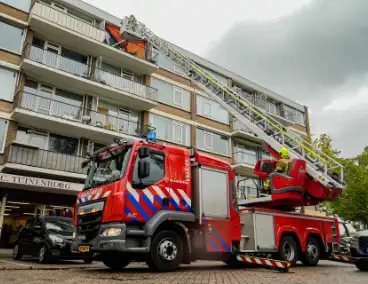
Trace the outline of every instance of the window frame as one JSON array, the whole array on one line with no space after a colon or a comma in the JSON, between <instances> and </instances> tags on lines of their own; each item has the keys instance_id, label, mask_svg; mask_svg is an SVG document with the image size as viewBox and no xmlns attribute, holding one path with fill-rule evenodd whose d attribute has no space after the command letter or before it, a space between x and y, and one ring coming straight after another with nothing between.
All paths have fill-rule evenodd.
<instances>
[{"instance_id":1,"label":"window frame","mask_svg":"<svg viewBox=\"0 0 368 284\"><path fill-rule=\"evenodd\" d=\"M173 86L173 105L181 109L183 109L184 100L183 93L183 89L174 85ZM176 99L176 94L179 93L180 93L180 102L177 102Z\"/></svg>"},{"instance_id":2,"label":"window frame","mask_svg":"<svg viewBox=\"0 0 368 284\"><path fill-rule=\"evenodd\" d=\"M183 130L184 132L183 124L174 120L173 119L172 127L173 135L172 139L175 143L182 144L183 138ZM175 134L175 129L176 127L180 127L180 139L176 139Z\"/></svg>"},{"instance_id":3,"label":"window frame","mask_svg":"<svg viewBox=\"0 0 368 284\"><path fill-rule=\"evenodd\" d=\"M210 131L202 130L204 131L203 134L203 140L204 138L203 144L205 149L212 150L213 152L213 133L209 132ZM206 136L210 137L210 144L211 144L210 146L206 145Z\"/></svg>"},{"instance_id":4,"label":"window frame","mask_svg":"<svg viewBox=\"0 0 368 284\"><path fill-rule=\"evenodd\" d=\"M7 48L3 47L0 46L0 50L4 50L5 51L13 54L22 55L22 52L25 39L27 34L27 30L7 21L3 19L0 19L0 24L1 22L5 24L16 28L21 30L22 31L21 35L21 40L20 44L19 51L14 51ZM5 2L4 4L6 4Z\"/></svg>"},{"instance_id":5,"label":"window frame","mask_svg":"<svg viewBox=\"0 0 368 284\"><path fill-rule=\"evenodd\" d=\"M6 145L6 142L8 134L9 124L9 120L2 118L0 118L0 120L3 120L5 122L4 135L3 143L1 148L0 149L0 154L4 154L5 149Z\"/></svg>"},{"instance_id":6,"label":"window frame","mask_svg":"<svg viewBox=\"0 0 368 284\"><path fill-rule=\"evenodd\" d=\"M139 156L138 151L136 151L135 158L133 165L134 165L131 171L131 181L132 187L138 189L143 190L148 187L160 182L161 181L165 179L166 173L166 165L167 159L166 154L165 152L153 149L152 150L151 148L149 157L150 159L152 154L161 155L163 158L164 167L163 170L163 174L161 178L148 184L141 184L145 186L143 187L139 186L138 188L137 185L134 184L134 175L136 168L138 172L138 163L140 159ZM148 158L148 157L145 158L141 160L144 160Z\"/></svg>"},{"instance_id":7,"label":"window frame","mask_svg":"<svg viewBox=\"0 0 368 284\"><path fill-rule=\"evenodd\" d=\"M24 9L11 5L9 1L5 2L4 2L0 0L0 4L1 3L8 6L13 8L19 11L26 12L24 13L29 13L31 8L31 2L33 1L29 0L28 7L28 9Z\"/></svg>"},{"instance_id":8,"label":"window frame","mask_svg":"<svg viewBox=\"0 0 368 284\"><path fill-rule=\"evenodd\" d=\"M12 98L9 100L2 98L0 98L0 101L10 102L13 103L15 94L15 92L19 79L19 72L16 70L0 65L0 69L3 69L9 72L13 73L14 80L14 84L11 92L12 94Z\"/></svg>"}]
</instances>

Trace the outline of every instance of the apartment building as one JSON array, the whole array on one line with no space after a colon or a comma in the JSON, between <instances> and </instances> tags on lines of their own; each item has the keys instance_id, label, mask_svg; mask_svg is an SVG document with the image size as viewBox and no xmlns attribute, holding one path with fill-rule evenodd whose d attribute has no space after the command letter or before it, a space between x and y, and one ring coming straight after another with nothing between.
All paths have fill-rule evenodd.
<instances>
[{"instance_id":1,"label":"apartment building","mask_svg":"<svg viewBox=\"0 0 368 284\"><path fill-rule=\"evenodd\" d=\"M16 228L37 211L44 215L57 210L72 209L77 192L82 190L87 171L80 166L86 154L112 142L115 137L137 139L148 124L154 126L160 142L172 144L182 147L193 147L231 163L239 181L239 198L256 196L260 181L252 175L256 160L270 156L263 143L216 102L211 99L170 61L151 46L140 39L131 38L120 44L118 32L121 20L80 0L0 0L0 165L0 199L2 203L0 214L0 229L3 224ZM230 87L238 88L251 101L271 114L274 118L303 135L309 134L308 113L307 108L279 95L240 76L178 47L185 54Z\"/></svg>"}]
</instances>

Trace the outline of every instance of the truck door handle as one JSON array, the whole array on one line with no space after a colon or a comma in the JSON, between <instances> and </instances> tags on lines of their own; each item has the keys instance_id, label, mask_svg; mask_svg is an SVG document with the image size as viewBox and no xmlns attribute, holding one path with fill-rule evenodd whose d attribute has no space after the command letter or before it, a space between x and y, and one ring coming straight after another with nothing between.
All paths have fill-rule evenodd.
<instances>
[{"instance_id":1,"label":"truck door handle","mask_svg":"<svg viewBox=\"0 0 368 284\"><path fill-rule=\"evenodd\" d=\"M169 198L163 198L162 201L162 205L167 206L169 206L170 200Z\"/></svg>"}]
</instances>

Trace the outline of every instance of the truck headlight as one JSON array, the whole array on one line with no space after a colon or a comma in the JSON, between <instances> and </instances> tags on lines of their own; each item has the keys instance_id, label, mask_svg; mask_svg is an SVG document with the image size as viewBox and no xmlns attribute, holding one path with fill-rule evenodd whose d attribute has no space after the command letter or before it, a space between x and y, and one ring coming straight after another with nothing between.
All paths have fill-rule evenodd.
<instances>
[{"instance_id":1,"label":"truck headlight","mask_svg":"<svg viewBox=\"0 0 368 284\"><path fill-rule=\"evenodd\" d=\"M107 237L111 237L120 235L121 231L121 228L110 228L105 230L104 230L101 235L102 236Z\"/></svg>"},{"instance_id":2,"label":"truck headlight","mask_svg":"<svg viewBox=\"0 0 368 284\"><path fill-rule=\"evenodd\" d=\"M73 240L77 239L76 238L76 232L73 232L72 237Z\"/></svg>"},{"instance_id":3,"label":"truck headlight","mask_svg":"<svg viewBox=\"0 0 368 284\"><path fill-rule=\"evenodd\" d=\"M64 243L64 239L61 238L55 235L49 235L50 240L54 243L57 244L62 244Z\"/></svg>"}]
</instances>

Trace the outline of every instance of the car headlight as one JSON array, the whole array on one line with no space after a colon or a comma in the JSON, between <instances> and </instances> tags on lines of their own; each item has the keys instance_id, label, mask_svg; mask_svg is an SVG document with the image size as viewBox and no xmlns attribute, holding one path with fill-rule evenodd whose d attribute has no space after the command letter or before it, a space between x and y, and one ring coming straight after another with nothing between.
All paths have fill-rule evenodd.
<instances>
[{"instance_id":1,"label":"car headlight","mask_svg":"<svg viewBox=\"0 0 368 284\"><path fill-rule=\"evenodd\" d=\"M63 244L64 242L65 241L61 238L55 235L49 235L50 240L54 243L57 244Z\"/></svg>"},{"instance_id":2,"label":"car headlight","mask_svg":"<svg viewBox=\"0 0 368 284\"><path fill-rule=\"evenodd\" d=\"M120 235L121 231L121 228L110 228L105 230L104 230L101 235L101 236L110 237L116 236Z\"/></svg>"}]
</instances>

